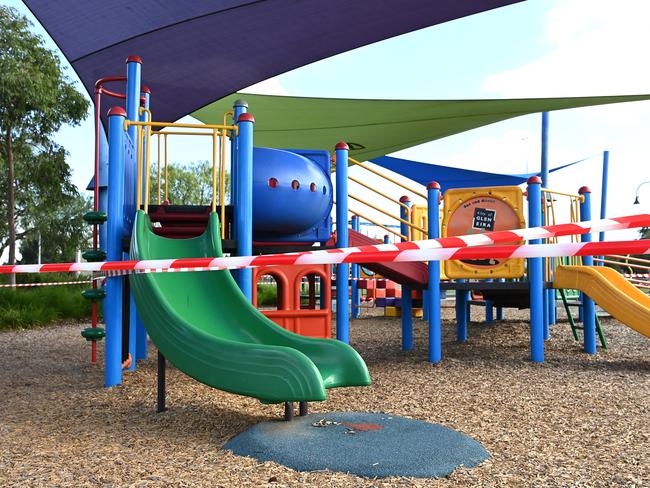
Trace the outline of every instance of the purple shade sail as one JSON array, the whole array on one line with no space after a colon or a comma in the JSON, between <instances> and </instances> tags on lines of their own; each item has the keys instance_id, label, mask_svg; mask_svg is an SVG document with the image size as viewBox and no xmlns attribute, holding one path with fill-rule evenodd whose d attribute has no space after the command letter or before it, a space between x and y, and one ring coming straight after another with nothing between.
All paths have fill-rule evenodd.
<instances>
[{"instance_id":1,"label":"purple shade sail","mask_svg":"<svg viewBox=\"0 0 650 488\"><path fill-rule=\"evenodd\" d=\"M359 47L408 32L517 2L522 0L261 0L254 1L232 0L209 1L203 0L166 1L162 0L113 0L107 2L80 0L24 0L26 4L69 60L89 93L93 92L95 81L101 77L125 74L125 57L136 54L144 60L142 83L152 88L152 107L159 121L173 121L242 88L295 68Z\"/></svg>"}]
</instances>

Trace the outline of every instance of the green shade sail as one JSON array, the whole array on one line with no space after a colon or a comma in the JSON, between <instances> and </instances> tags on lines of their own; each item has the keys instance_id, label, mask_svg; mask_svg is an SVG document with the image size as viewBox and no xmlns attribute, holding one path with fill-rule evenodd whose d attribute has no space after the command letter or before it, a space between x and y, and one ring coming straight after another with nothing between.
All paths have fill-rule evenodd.
<instances>
[{"instance_id":1,"label":"green shade sail","mask_svg":"<svg viewBox=\"0 0 650 488\"><path fill-rule=\"evenodd\" d=\"M515 117L534 113L624 102L650 100L650 94L636 95L560 98L469 100L378 100L315 98L257 95L237 93L201 108L191 115L204 123L223 124L223 114L231 109L236 99L242 99L249 103L249 110L255 117L255 146L279 148L332 149L337 141L345 140L351 147L350 157L364 161L424 143Z\"/></svg>"}]
</instances>

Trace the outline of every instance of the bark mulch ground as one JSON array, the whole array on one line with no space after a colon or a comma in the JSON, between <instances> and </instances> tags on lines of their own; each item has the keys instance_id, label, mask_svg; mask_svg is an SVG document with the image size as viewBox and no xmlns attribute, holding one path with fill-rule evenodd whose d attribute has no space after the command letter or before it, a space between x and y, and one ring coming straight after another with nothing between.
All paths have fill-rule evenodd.
<instances>
[{"instance_id":1,"label":"bark mulch ground","mask_svg":"<svg viewBox=\"0 0 650 488\"><path fill-rule=\"evenodd\" d=\"M168 371L168 412L155 414L155 349L151 346L149 360L141 364L137 373L127 375L121 388L102 389L102 367L88 364L89 348L78 334L84 324L69 324L37 330L0 333L0 486L207 486L216 487L271 486L376 487L414 486L650 486L650 341L612 319L602 319L610 350L592 358L582 354L565 322L553 327L544 364L529 364L527 312L506 311L506 321L493 326L471 323L469 343L454 343L454 328L449 309L444 312L444 362L436 367L426 362L426 326L420 321L415 321L415 350L405 353L400 350L400 320L369 316L352 322L352 342L366 360L373 379L372 387L331 390L328 401L311 405L311 412L350 411L385 412L438 423L470 435L482 443L493 457L475 469L459 469L445 480L394 478L372 480L332 472L300 473L273 463L261 463L222 451L221 446L231 437L258 422L280 417L282 409L204 387L171 367Z\"/></svg>"}]
</instances>

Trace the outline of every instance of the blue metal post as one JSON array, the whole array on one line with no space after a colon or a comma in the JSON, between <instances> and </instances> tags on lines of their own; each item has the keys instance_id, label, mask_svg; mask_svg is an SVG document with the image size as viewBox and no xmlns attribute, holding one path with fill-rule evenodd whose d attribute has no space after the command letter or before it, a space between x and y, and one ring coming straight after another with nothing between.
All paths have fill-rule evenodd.
<instances>
[{"instance_id":1,"label":"blue metal post","mask_svg":"<svg viewBox=\"0 0 650 488\"><path fill-rule=\"evenodd\" d=\"M402 286L401 309L402 339L402 350L408 351L413 349L413 331L412 308L412 292L411 288L403 284ZM400 206L400 218L410 222L409 215L410 199L408 196L402 196L399 201L407 207ZM409 227L403 221L400 225L400 233L405 236L409 236ZM408 239L403 238L400 240L404 241Z\"/></svg>"},{"instance_id":2,"label":"blue metal post","mask_svg":"<svg viewBox=\"0 0 650 488\"><path fill-rule=\"evenodd\" d=\"M248 113L242 113L237 120L238 129L237 172L236 194L234 206L234 226L237 243L236 251L238 256L250 256L252 252L252 215L253 187L253 137L254 117ZM238 285L248 300L252 300L252 270L248 268L239 270L236 277Z\"/></svg>"},{"instance_id":3,"label":"blue metal post","mask_svg":"<svg viewBox=\"0 0 650 488\"><path fill-rule=\"evenodd\" d=\"M232 136L231 141L231 197L230 202L235 203L235 197L237 189L236 180L237 182L237 138ZM247 113L248 109L248 105L246 101L239 99L235 101L233 108L233 120L236 122L242 113Z\"/></svg>"},{"instance_id":4,"label":"blue metal post","mask_svg":"<svg viewBox=\"0 0 650 488\"><path fill-rule=\"evenodd\" d=\"M549 188L549 176L548 153L548 142L549 120L549 112L542 112L541 142L541 183L544 188Z\"/></svg>"},{"instance_id":5,"label":"blue metal post","mask_svg":"<svg viewBox=\"0 0 650 488\"><path fill-rule=\"evenodd\" d=\"M603 151L603 166L602 175L601 192L601 196L600 219L607 219L607 202L608 180L609 155L609 151ZM605 241L605 232L599 232L599 241ZM601 261L600 265L605 265Z\"/></svg>"},{"instance_id":6,"label":"blue metal post","mask_svg":"<svg viewBox=\"0 0 650 488\"><path fill-rule=\"evenodd\" d=\"M141 91L141 69L142 61L139 56L129 56L126 60L127 69L126 92L126 98L125 103L127 119L133 121L140 121ZM129 322L129 353L132 358L131 366L127 370L132 371L136 368L137 350L138 320L135 302L132 293L130 297L128 324ZM131 125L128 130L129 137L133 143L134 150L137 155L139 142L137 136L137 127ZM136 190L137 182L135 177L134 180L123 184L132 185L132 189ZM139 328L143 331L145 327L140 323ZM143 166L146 158L143 152ZM146 346L146 332L145 334L145 348ZM143 181L143 187L147 183ZM148 97L147 93L144 97Z\"/></svg>"},{"instance_id":7,"label":"blue metal post","mask_svg":"<svg viewBox=\"0 0 650 488\"><path fill-rule=\"evenodd\" d=\"M352 319L358 318L360 307L360 294L358 281L360 276L360 265L356 264L352 264L351 267L351 315ZM360 221L358 215L352 215L351 226L353 230L359 232L360 228Z\"/></svg>"},{"instance_id":8,"label":"blue metal post","mask_svg":"<svg viewBox=\"0 0 650 488\"><path fill-rule=\"evenodd\" d=\"M107 238L106 247L108 261L119 261L122 257L122 246L124 211L124 168L125 164L124 143L124 123L127 113L120 107L114 107L109 112L108 117L109 121L108 186ZM107 295L103 305L104 318L106 325L105 364L105 387L120 385L122 377L121 360L122 348L122 310L123 276L107 277Z\"/></svg>"},{"instance_id":9,"label":"blue metal post","mask_svg":"<svg viewBox=\"0 0 650 488\"><path fill-rule=\"evenodd\" d=\"M456 300L455 306L457 326L456 327L457 342L466 342L468 339L468 321L469 307L468 298L469 292L466 290L456 290L455 294ZM463 278L456 281L462 283L467 282Z\"/></svg>"},{"instance_id":10,"label":"blue metal post","mask_svg":"<svg viewBox=\"0 0 650 488\"><path fill-rule=\"evenodd\" d=\"M141 67L142 61L139 56L129 56L126 61L127 67L126 98L126 116L128 120L136 121L140 118L139 114L141 85ZM134 148L137 153L137 126L129 126L128 133L134 143Z\"/></svg>"},{"instance_id":11,"label":"blue metal post","mask_svg":"<svg viewBox=\"0 0 650 488\"><path fill-rule=\"evenodd\" d=\"M496 320L503 320L503 307L496 307ZM504 278L500 278L496 281L501 282L505 282L505 280Z\"/></svg>"},{"instance_id":12,"label":"blue metal post","mask_svg":"<svg viewBox=\"0 0 650 488\"><path fill-rule=\"evenodd\" d=\"M550 183L549 178L548 147L549 119L549 112L542 112L541 142L541 183L543 188L549 188ZM549 339L549 323L555 323L555 301L554 297L555 289L544 290L544 338ZM543 221L541 225L546 225L549 223ZM544 267L544 260L541 265Z\"/></svg>"},{"instance_id":13,"label":"blue metal post","mask_svg":"<svg viewBox=\"0 0 650 488\"><path fill-rule=\"evenodd\" d=\"M344 142L338 142L335 147L336 183L336 220L337 248L344 248L349 246L348 235L348 158L349 146ZM349 343L349 311L348 304L349 282L349 264L337 264L336 269L336 333L337 339L345 343Z\"/></svg>"},{"instance_id":14,"label":"blue metal post","mask_svg":"<svg viewBox=\"0 0 650 488\"><path fill-rule=\"evenodd\" d=\"M543 267L542 258L528 258L528 276L530 291L530 331L531 361L536 362L544 362L544 312ZM541 205L542 198L541 193L541 178L534 176L528 179L528 199L529 227L537 227L541 225L542 216ZM529 244L541 244L541 239L532 239Z\"/></svg>"},{"instance_id":15,"label":"blue metal post","mask_svg":"<svg viewBox=\"0 0 650 488\"><path fill-rule=\"evenodd\" d=\"M494 309L493 302L490 300L485 300L485 322L486 324L490 324L493 322L494 318ZM495 281L491 279L490 280L486 280L487 282L491 282Z\"/></svg>"},{"instance_id":16,"label":"blue metal post","mask_svg":"<svg viewBox=\"0 0 650 488\"><path fill-rule=\"evenodd\" d=\"M596 337L595 314L595 305L593 300L585 294L583 296L583 305L584 313L583 320L584 342L584 351L589 354L596 354ZM579 193L584 199L580 206L580 215L581 221L591 221L591 191L587 186L580 188ZM593 266L593 256L582 256L582 265L587 266ZM581 242L591 242L592 238L591 233L581 234Z\"/></svg>"},{"instance_id":17,"label":"blue metal post","mask_svg":"<svg viewBox=\"0 0 650 488\"><path fill-rule=\"evenodd\" d=\"M435 363L439 363L442 359L441 315L440 286L440 261L429 261L428 266L428 288L426 292L428 297L429 315L429 344L428 361ZM428 215L428 238L432 239L440 237L440 215L439 211L440 197L440 185L436 182L431 182L427 185Z\"/></svg>"}]
</instances>

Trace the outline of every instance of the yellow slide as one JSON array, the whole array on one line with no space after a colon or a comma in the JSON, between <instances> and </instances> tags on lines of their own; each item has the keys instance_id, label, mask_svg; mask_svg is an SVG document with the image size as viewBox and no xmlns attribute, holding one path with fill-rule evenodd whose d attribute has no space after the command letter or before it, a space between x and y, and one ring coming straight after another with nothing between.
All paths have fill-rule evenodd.
<instances>
[{"instance_id":1,"label":"yellow slide","mask_svg":"<svg viewBox=\"0 0 650 488\"><path fill-rule=\"evenodd\" d=\"M553 286L559 289L578 289L590 297L600 306L615 318L646 337L650 337L650 297L638 289L612 268L600 266L559 266L555 271Z\"/></svg>"}]
</instances>

